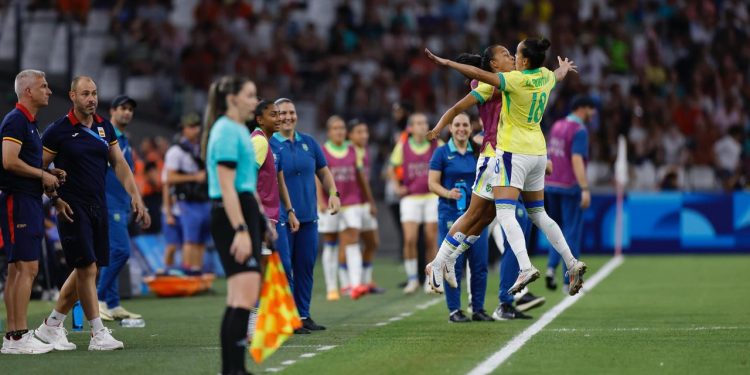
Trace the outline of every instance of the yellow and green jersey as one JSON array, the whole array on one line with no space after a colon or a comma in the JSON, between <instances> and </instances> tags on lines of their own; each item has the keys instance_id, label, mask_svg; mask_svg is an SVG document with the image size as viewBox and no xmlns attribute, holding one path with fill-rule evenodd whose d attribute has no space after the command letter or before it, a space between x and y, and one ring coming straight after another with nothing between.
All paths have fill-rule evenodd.
<instances>
[{"instance_id":1,"label":"yellow and green jersey","mask_svg":"<svg viewBox=\"0 0 750 375\"><path fill-rule=\"evenodd\" d=\"M556 83L555 73L543 67L536 69L503 73L497 73L500 80L499 90L503 92L503 99L502 122L497 134L497 147L506 152L533 155L547 155L545 139L540 125L550 94Z\"/></svg>"}]
</instances>

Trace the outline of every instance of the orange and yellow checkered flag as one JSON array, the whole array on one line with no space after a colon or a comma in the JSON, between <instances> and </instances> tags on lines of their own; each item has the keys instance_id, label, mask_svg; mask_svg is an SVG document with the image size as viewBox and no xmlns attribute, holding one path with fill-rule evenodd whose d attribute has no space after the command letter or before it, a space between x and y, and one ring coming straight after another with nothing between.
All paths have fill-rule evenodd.
<instances>
[{"instance_id":1,"label":"orange and yellow checkered flag","mask_svg":"<svg viewBox=\"0 0 750 375\"><path fill-rule=\"evenodd\" d=\"M260 305L255 329L249 351L256 363L260 363L272 354L282 345L284 341L292 335L294 330L302 325L281 261L277 252L274 252L268 257L260 299Z\"/></svg>"}]
</instances>

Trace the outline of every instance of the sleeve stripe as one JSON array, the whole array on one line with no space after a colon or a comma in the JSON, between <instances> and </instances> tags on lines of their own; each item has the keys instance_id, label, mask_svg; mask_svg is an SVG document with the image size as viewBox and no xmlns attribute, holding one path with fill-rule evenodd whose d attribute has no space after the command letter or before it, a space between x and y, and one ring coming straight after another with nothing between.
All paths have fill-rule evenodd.
<instances>
[{"instance_id":1,"label":"sleeve stripe","mask_svg":"<svg viewBox=\"0 0 750 375\"><path fill-rule=\"evenodd\" d=\"M499 78L500 82L500 84L498 88L502 91L505 91L506 84L504 76L501 72L498 72L497 74Z\"/></svg>"},{"instance_id":2,"label":"sleeve stripe","mask_svg":"<svg viewBox=\"0 0 750 375\"><path fill-rule=\"evenodd\" d=\"M477 91L473 90L471 91L471 95L475 97L478 101L481 104L485 104L485 101L483 97Z\"/></svg>"},{"instance_id":3,"label":"sleeve stripe","mask_svg":"<svg viewBox=\"0 0 750 375\"><path fill-rule=\"evenodd\" d=\"M17 139L12 137L6 136L7 137L3 137L3 141L10 141L16 143L20 145L23 145L23 142Z\"/></svg>"},{"instance_id":4,"label":"sleeve stripe","mask_svg":"<svg viewBox=\"0 0 750 375\"><path fill-rule=\"evenodd\" d=\"M43 148L44 150L53 154L57 154L57 152L45 146L43 146Z\"/></svg>"},{"instance_id":5,"label":"sleeve stripe","mask_svg":"<svg viewBox=\"0 0 750 375\"><path fill-rule=\"evenodd\" d=\"M118 140L114 139L116 140L114 140L110 142L109 141L109 145L114 145L118 143Z\"/></svg>"}]
</instances>

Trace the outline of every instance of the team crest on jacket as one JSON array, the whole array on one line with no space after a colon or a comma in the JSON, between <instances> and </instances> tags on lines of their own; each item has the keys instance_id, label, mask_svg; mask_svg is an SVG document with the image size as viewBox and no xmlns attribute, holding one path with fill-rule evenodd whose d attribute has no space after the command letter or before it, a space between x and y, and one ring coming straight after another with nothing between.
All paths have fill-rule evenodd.
<instances>
[{"instance_id":1,"label":"team crest on jacket","mask_svg":"<svg viewBox=\"0 0 750 375\"><path fill-rule=\"evenodd\" d=\"M302 147L304 151L309 151L308 147L306 143L304 143L303 142Z\"/></svg>"}]
</instances>

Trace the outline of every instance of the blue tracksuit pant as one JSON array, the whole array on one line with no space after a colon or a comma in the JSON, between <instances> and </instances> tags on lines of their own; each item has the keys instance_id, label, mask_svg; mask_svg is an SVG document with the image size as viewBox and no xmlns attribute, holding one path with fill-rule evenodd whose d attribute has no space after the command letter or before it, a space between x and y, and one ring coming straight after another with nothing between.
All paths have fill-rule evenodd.
<instances>
[{"instance_id":1,"label":"blue tracksuit pant","mask_svg":"<svg viewBox=\"0 0 750 375\"><path fill-rule=\"evenodd\" d=\"M295 301L301 318L311 317L309 312L313 286L313 273L318 251L318 225L317 220L312 222L301 223L299 231L292 234L287 224L285 227L288 237L291 271L291 285Z\"/></svg>"},{"instance_id":2,"label":"blue tracksuit pant","mask_svg":"<svg viewBox=\"0 0 750 375\"><path fill-rule=\"evenodd\" d=\"M101 268L97 291L99 301L105 301L110 309L120 305L119 286L118 278L120 272L127 262L130 256L130 246L131 246L128 229L130 209L108 209L110 254L108 266Z\"/></svg>"},{"instance_id":3,"label":"blue tracksuit pant","mask_svg":"<svg viewBox=\"0 0 750 375\"><path fill-rule=\"evenodd\" d=\"M453 288L444 282L445 293L448 310L452 312L461 308L461 282L467 258L471 271L470 280L468 281L471 285L472 311L476 312L484 309L484 303L487 285L488 251L488 231L486 228L482 233L477 241L472 247L457 258L455 269L456 277L458 284L458 288ZM445 238L452 224L460 216L448 217L440 215L438 221L438 238Z\"/></svg>"},{"instance_id":4,"label":"blue tracksuit pant","mask_svg":"<svg viewBox=\"0 0 750 375\"><path fill-rule=\"evenodd\" d=\"M580 254L583 225L583 211L580 206L581 199L579 193L571 193L545 192L545 209L549 216L558 223L574 257L578 258ZM549 251L548 266L550 268L556 269L562 259L554 248L550 247ZM563 276L567 271L567 267L563 263L562 268ZM565 284L569 283L568 279L563 277Z\"/></svg>"}]
</instances>

